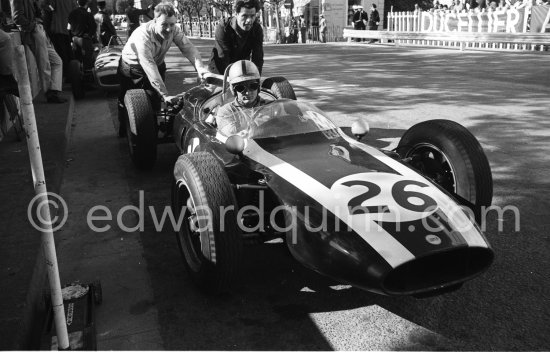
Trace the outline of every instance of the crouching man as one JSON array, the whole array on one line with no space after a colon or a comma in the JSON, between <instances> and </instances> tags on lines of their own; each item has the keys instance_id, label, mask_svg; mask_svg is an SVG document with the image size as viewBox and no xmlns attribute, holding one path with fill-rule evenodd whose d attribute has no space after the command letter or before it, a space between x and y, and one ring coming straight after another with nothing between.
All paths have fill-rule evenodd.
<instances>
[{"instance_id":1,"label":"crouching man","mask_svg":"<svg viewBox=\"0 0 550 352\"><path fill-rule=\"evenodd\" d=\"M175 96L170 95L164 83L166 69L165 56L173 42L194 67L201 78L208 70L203 64L200 53L196 48L176 25L176 14L172 3L163 2L156 5L153 20L137 28L128 40L123 49L117 73L120 81L120 89L118 99L120 128L119 129L119 136L125 136L126 118L126 108L124 104L124 96L129 89L145 89L150 95L151 103L155 111L159 110L161 101L171 102L175 100Z\"/></svg>"}]
</instances>

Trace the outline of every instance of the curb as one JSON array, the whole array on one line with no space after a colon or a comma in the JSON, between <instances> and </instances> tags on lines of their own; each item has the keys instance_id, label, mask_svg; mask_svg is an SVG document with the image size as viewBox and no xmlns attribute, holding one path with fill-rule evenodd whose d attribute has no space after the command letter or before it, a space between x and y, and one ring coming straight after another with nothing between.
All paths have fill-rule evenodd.
<instances>
[{"instance_id":1,"label":"curb","mask_svg":"<svg viewBox=\"0 0 550 352\"><path fill-rule=\"evenodd\" d=\"M56 170L54 178L54 183L53 187L55 192L59 194L61 193L61 186L66 163L66 158L71 140L71 136L72 128L75 106L75 102L74 97L72 93L70 93L68 115L66 121L64 136L64 142L60 165Z\"/></svg>"}]
</instances>

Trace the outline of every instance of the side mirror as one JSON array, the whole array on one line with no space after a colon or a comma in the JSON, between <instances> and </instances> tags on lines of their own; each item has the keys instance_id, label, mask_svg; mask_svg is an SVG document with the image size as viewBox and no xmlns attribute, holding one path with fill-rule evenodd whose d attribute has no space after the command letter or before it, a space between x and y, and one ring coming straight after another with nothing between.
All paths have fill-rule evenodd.
<instances>
[{"instance_id":1,"label":"side mirror","mask_svg":"<svg viewBox=\"0 0 550 352\"><path fill-rule=\"evenodd\" d=\"M226 150L230 153L236 155L240 155L243 151L245 147L245 142L244 140L241 136L237 135L233 135L229 137L228 138L225 143Z\"/></svg>"},{"instance_id":2,"label":"side mirror","mask_svg":"<svg viewBox=\"0 0 550 352\"><path fill-rule=\"evenodd\" d=\"M367 122L362 120L358 120L358 121L353 122L351 128L351 133L355 136L358 141L362 139L369 131L370 130L369 126Z\"/></svg>"}]
</instances>

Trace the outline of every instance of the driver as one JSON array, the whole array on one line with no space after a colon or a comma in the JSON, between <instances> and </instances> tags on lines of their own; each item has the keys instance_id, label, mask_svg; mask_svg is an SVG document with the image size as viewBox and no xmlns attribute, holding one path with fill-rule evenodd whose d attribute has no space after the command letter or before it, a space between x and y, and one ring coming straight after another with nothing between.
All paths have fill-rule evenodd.
<instances>
[{"instance_id":1,"label":"driver","mask_svg":"<svg viewBox=\"0 0 550 352\"><path fill-rule=\"evenodd\" d=\"M120 124L119 135L124 136L125 123L122 119L125 115L124 96L129 89L144 89L151 92L155 95L151 101L155 110L160 109L160 99L166 102L171 102L177 98L169 94L164 82L166 67L164 60L166 54L173 42L195 68L200 76L209 71L203 63L198 49L193 45L176 24L176 14L172 3L162 2L155 7L153 20L137 28L128 40L123 49L117 73L120 81L120 89L118 99Z\"/></svg>"},{"instance_id":2,"label":"driver","mask_svg":"<svg viewBox=\"0 0 550 352\"><path fill-rule=\"evenodd\" d=\"M236 134L244 135L258 108L266 104L266 101L259 96L260 88L260 74L258 69L255 64L247 60L239 60L231 65L228 74L228 81L232 93L235 97L235 100L222 106L217 110L215 117L206 121L212 123L214 118L219 131L219 132L226 136L230 136Z\"/></svg>"}]
</instances>

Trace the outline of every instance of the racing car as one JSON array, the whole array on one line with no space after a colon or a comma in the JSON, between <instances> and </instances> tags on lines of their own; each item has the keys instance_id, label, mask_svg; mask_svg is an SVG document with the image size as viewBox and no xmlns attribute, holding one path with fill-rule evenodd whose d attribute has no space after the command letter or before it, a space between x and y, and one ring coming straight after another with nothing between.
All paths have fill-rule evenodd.
<instances>
[{"instance_id":1,"label":"racing car","mask_svg":"<svg viewBox=\"0 0 550 352\"><path fill-rule=\"evenodd\" d=\"M123 47L123 41L117 36L112 36L107 46L100 49L97 45L94 49L94 64L92 72L94 81L97 87L105 91L116 91L119 87L119 83L117 75L117 70ZM72 92L75 99L82 99L85 95L85 75L83 71L82 64L80 60L75 59L70 61L69 65L69 74ZM77 54L75 57L79 57Z\"/></svg>"},{"instance_id":2,"label":"racing car","mask_svg":"<svg viewBox=\"0 0 550 352\"><path fill-rule=\"evenodd\" d=\"M184 263L193 281L203 290L213 292L230 290L238 281L242 267L243 245L251 240L263 242L278 238L284 241L293 257L304 266L340 282L372 292L389 296L410 295L420 297L436 295L455 290L487 269L493 261L494 253L478 224L482 207L490 205L492 200L492 178L490 166L479 142L467 129L455 122L446 120L430 120L414 125L405 132L395 150L385 150L369 145L367 125L363 121L354 122L350 136L336 126L325 113L310 103L296 100L291 86L286 80L278 78L263 84L261 96L270 102L256 111L248 129L239 135L223 136L208 120L208 116L227 99L223 89L213 89L205 83L184 93L182 106L172 122L173 139L182 153L174 165L171 202L176 217L184 220L176 235Z\"/></svg>"}]
</instances>

